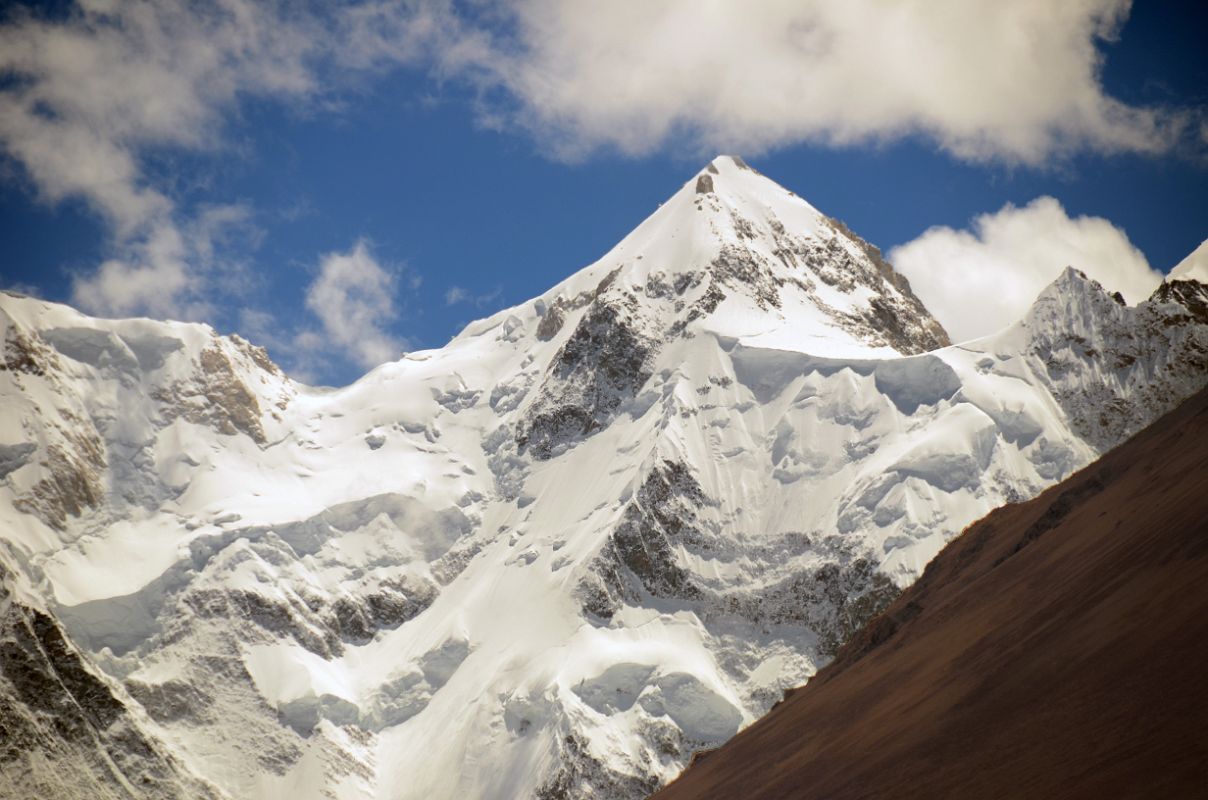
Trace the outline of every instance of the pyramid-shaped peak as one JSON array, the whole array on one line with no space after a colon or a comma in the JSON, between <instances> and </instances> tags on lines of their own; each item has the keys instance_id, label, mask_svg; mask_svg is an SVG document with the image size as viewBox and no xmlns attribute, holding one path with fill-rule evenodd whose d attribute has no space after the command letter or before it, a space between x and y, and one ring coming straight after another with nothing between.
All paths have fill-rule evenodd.
<instances>
[{"instance_id":1,"label":"pyramid-shaped peak","mask_svg":"<svg viewBox=\"0 0 1208 800\"><path fill-rule=\"evenodd\" d=\"M1042 331L1049 335L1065 336L1070 331L1088 337L1104 320L1116 318L1128 305L1118 292L1112 293L1084 272L1071 266L1066 266L1051 283L1042 290L1024 317L1023 324L1034 332Z\"/></svg>"},{"instance_id":2,"label":"pyramid-shaped peak","mask_svg":"<svg viewBox=\"0 0 1208 800\"><path fill-rule=\"evenodd\" d=\"M759 175L760 173L743 160L742 156L718 156L704 166L697 175L697 185L712 186L714 178L719 178L723 175L734 175L745 173L752 175Z\"/></svg>"},{"instance_id":3,"label":"pyramid-shaped peak","mask_svg":"<svg viewBox=\"0 0 1208 800\"><path fill-rule=\"evenodd\" d=\"M1097 295L1103 295L1115 298L1121 293L1111 291L1097 280L1080 269L1068 265L1063 268L1061 272L1048 288L1053 291L1075 291Z\"/></svg>"},{"instance_id":4,"label":"pyramid-shaped peak","mask_svg":"<svg viewBox=\"0 0 1208 800\"><path fill-rule=\"evenodd\" d=\"M1104 300L1109 299L1124 306L1125 302L1119 292L1112 293L1099 282L1079 269L1067 264L1053 281L1044 288L1038 296L1037 301L1052 300L1060 304L1072 303L1072 298L1080 297Z\"/></svg>"},{"instance_id":5,"label":"pyramid-shaped peak","mask_svg":"<svg viewBox=\"0 0 1208 800\"><path fill-rule=\"evenodd\" d=\"M732 155L719 155L712 160L697 174L695 190L699 194L707 194L715 191L720 185L714 182L716 179L745 172L751 175L759 176L760 174L746 163L740 156ZM733 188L733 184L728 184Z\"/></svg>"},{"instance_id":6,"label":"pyramid-shaped peak","mask_svg":"<svg viewBox=\"0 0 1208 800\"><path fill-rule=\"evenodd\" d=\"M719 155L706 164L685 186L686 194L693 195L713 194L740 203L745 199L760 202L779 202L788 201L800 205L809 205L794 192L750 166L742 157L735 155Z\"/></svg>"},{"instance_id":7,"label":"pyramid-shaped peak","mask_svg":"<svg viewBox=\"0 0 1208 800\"><path fill-rule=\"evenodd\" d=\"M692 328L691 335L703 330L754 345L807 350L813 354L862 358L921 353L950 344L946 332L874 247L784 187L750 168L740 157L724 154L713 159L606 255L545 293L540 309L555 309L541 336L550 337L591 300L619 316L640 318L643 332L661 340Z\"/></svg>"},{"instance_id":8,"label":"pyramid-shaped peak","mask_svg":"<svg viewBox=\"0 0 1208 800\"><path fill-rule=\"evenodd\" d=\"M705 169L707 171L713 174L720 174L721 170L737 169L755 172L740 156L722 154L714 158Z\"/></svg>"}]
</instances>

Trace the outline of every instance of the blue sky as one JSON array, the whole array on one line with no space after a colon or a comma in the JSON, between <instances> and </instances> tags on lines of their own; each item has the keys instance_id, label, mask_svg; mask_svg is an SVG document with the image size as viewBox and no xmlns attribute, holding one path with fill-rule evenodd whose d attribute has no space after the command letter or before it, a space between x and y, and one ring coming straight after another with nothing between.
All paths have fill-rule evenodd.
<instances>
[{"instance_id":1,"label":"blue sky","mask_svg":"<svg viewBox=\"0 0 1208 800\"><path fill-rule=\"evenodd\" d=\"M0 284L82 307L92 313L200 319L269 346L272 355L304 379L341 385L402 350L442 345L467 321L534 296L604 253L717 152L738 152L765 173L891 253L945 325L978 333L957 307L996 302L977 288L989 279L1027 294L1068 261L1140 300L1154 271L1165 272L1208 237L1208 21L1203 3L1119 2L1024 3L1002 20L996 3L903 3L883 26L884 8L865 4L745 4L741 19L679 1L613 6L600 19L569 15L547 0L508 3L368 2L342 10L230 0L195 5L92 2L11 9L0 27L0 234L5 244Z\"/></svg>"}]
</instances>

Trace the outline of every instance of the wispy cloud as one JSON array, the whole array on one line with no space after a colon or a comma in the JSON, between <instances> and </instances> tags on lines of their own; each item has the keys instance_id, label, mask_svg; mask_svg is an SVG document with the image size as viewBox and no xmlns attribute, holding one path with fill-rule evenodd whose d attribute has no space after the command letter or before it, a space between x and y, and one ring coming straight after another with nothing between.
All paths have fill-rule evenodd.
<instances>
[{"instance_id":1,"label":"wispy cloud","mask_svg":"<svg viewBox=\"0 0 1208 800\"><path fill-rule=\"evenodd\" d=\"M498 299L502 293L502 287L497 287L489 292L475 294L469 290L456 285L450 287L445 294L445 301L447 306L462 304L470 304L477 308L484 308Z\"/></svg>"},{"instance_id":2,"label":"wispy cloud","mask_svg":"<svg viewBox=\"0 0 1208 800\"><path fill-rule=\"evenodd\" d=\"M214 312L214 295L231 295L247 288L253 278L245 259L261 236L253 221L251 208L241 203L199 207L188 219L165 218L152 222L133 240L121 242L114 257L106 260L93 270L77 273L72 280L72 300L84 309L103 314L126 315L137 314L188 319L208 319Z\"/></svg>"},{"instance_id":3,"label":"wispy cloud","mask_svg":"<svg viewBox=\"0 0 1208 800\"><path fill-rule=\"evenodd\" d=\"M998 211L977 216L966 231L943 226L932 228L913 241L892 249L887 255L896 268L906 276L917 295L956 340L967 340L994 332L1020 319L1041 291L1067 266L1073 266L1134 303L1146 298L1162 279L1123 231L1104 218L1084 216L1071 218L1059 202L1052 197L1039 197L1021 208L1008 204Z\"/></svg>"}]
</instances>

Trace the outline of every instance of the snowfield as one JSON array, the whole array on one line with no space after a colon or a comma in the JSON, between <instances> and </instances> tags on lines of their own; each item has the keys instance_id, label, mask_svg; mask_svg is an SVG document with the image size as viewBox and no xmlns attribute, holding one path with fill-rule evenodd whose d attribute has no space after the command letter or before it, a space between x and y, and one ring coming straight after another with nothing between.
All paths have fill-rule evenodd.
<instances>
[{"instance_id":1,"label":"snowfield","mask_svg":"<svg viewBox=\"0 0 1208 800\"><path fill-rule=\"evenodd\" d=\"M0 378L0 555L7 591L53 616L141 736L161 748L184 784L235 798L638 798L676 776L696 749L720 744L825 664L844 640L909 584L946 542L993 507L1030 497L1081 467L1208 382L1208 289L1191 279L1165 284L1150 301L1130 308L1072 269L1057 277L1021 322L991 337L955 345L874 247L736 159L719 156L609 253L538 298L472 324L444 348L408 354L338 391L292 382L256 346L196 324L88 318L66 307L8 294L0 297L6 351ZM136 784L151 766L115 757L129 742L97 722L98 735L51 759L23 758L24 785L67 764L100 782ZM0 696L23 697L9 678L0 680ZM29 728L34 747L51 734Z\"/></svg>"}]
</instances>

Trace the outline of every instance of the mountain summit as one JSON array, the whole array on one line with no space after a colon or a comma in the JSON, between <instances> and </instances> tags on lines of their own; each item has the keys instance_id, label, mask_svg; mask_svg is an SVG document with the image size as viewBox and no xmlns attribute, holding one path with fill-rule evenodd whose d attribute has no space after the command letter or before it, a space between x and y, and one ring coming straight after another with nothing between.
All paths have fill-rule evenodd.
<instances>
[{"instance_id":1,"label":"mountain summit","mask_svg":"<svg viewBox=\"0 0 1208 800\"><path fill-rule=\"evenodd\" d=\"M0 772L18 795L66 771L125 789L157 778L243 798L641 798L679 773L695 750L720 744L824 665L851 634L906 587L949 539L992 508L1040 493L1208 382L1208 322L1172 293L1129 308L1080 273L1063 274L1015 327L957 348L873 247L737 159L718 157L605 256L539 297L472 324L444 348L408 354L338 391L313 389L291 381L254 345L200 325L89 318L65 306L0 294L5 350L0 379L0 561L30 602L8 606L8 641L41 618L71 646L49 650L32 644L1 664L0 698L31 721ZM44 744L55 729L22 686L83 661L91 680L57 683L60 705L120 707L125 713L96 713L58 750ZM154 757L134 758L139 742L155 742Z\"/></svg>"},{"instance_id":2,"label":"mountain summit","mask_svg":"<svg viewBox=\"0 0 1208 800\"><path fill-rule=\"evenodd\" d=\"M879 251L793 194L753 170L739 158L720 155L604 257L541 297L535 304L537 338L562 344L555 357L556 369L543 378L520 434L519 444L543 460L577 437L601 428L624 401L633 399L649 379L661 352L699 334L747 346L789 348L825 356L865 358L917 354L949 344L947 334L912 293L908 282L881 258ZM579 319L568 335L563 330L572 314Z\"/></svg>"},{"instance_id":3,"label":"mountain summit","mask_svg":"<svg viewBox=\"0 0 1208 800\"><path fill-rule=\"evenodd\" d=\"M719 156L688 182L641 225L600 260L541 297L556 313L544 330L552 331L567 307L583 303L587 295L610 288L613 295L638 294L663 304L652 304L650 324L667 323L663 336L678 334L697 319L712 317L704 326L714 334L737 337L748 345L785 343L823 355L870 356L921 353L949 344L947 335L910 290L909 283L881 258L880 252L841 224L732 156Z\"/></svg>"}]
</instances>

